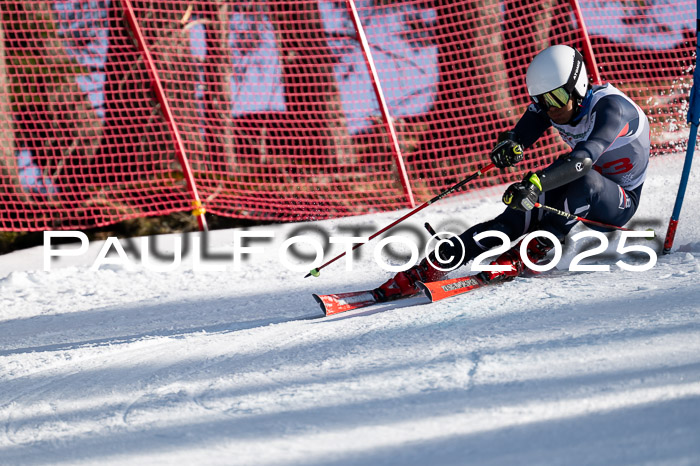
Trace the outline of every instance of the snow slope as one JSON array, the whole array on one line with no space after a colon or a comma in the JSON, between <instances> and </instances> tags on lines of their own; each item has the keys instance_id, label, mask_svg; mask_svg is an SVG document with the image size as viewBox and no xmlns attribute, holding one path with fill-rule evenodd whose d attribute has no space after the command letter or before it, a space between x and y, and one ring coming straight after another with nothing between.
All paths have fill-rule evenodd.
<instances>
[{"instance_id":1,"label":"snow slope","mask_svg":"<svg viewBox=\"0 0 700 466\"><path fill-rule=\"evenodd\" d=\"M610 235L610 252L595 259L598 264L611 264L611 272L551 272L430 305L421 297L322 319L311 294L371 288L390 277L372 258L373 244L365 245L352 273L339 261L312 279L279 264L279 245L301 225L260 226L251 230L275 235L235 271L229 262L203 261L212 271L200 270L188 257L174 270L157 272L142 265L109 264L90 270L102 244L95 242L84 256L59 259L45 272L41 247L0 257L0 464L238 464L242 465L453 464L700 464L700 222L695 211L700 194L694 169L672 255L664 256L647 272L627 272L614 265L618 259L634 264L645 258L613 253L620 235ZM654 227L661 239L636 241L660 250L683 161L681 155L654 159L634 228ZM500 187L483 199L467 194L439 202L418 215L414 223L466 225L492 217L500 208ZM367 235L402 215L396 212L307 224L339 236L360 224ZM232 250L234 231L211 232L209 245L220 254ZM559 268L565 268L582 244L567 248ZM157 243L165 250L176 250L174 235ZM337 245L327 251L327 259L341 251Z\"/></svg>"}]
</instances>

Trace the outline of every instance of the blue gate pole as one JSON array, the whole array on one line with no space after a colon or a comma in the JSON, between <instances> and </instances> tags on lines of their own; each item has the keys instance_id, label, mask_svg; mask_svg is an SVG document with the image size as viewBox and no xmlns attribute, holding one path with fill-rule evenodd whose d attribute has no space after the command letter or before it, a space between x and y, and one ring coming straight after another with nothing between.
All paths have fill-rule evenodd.
<instances>
[{"instance_id":1,"label":"blue gate pole","mask_svg":"<svg viewBox=\"0 0 700 466\"><path fill-rule=\"evenodd\" d=\"M687 121L691 125L684 165L677 195L674 207L666 235L663 248L663 253L667 254L671 252L685 192L691 169L693 155L695 150L696 142L700 120L700 92L698 89L700 83L700 44L697 39L700 35L700 0L698 0L696 7L696 60L695 69L693 75L693 83L690 94L689 110L687 116Z\"/></svg>"}]
</instances>

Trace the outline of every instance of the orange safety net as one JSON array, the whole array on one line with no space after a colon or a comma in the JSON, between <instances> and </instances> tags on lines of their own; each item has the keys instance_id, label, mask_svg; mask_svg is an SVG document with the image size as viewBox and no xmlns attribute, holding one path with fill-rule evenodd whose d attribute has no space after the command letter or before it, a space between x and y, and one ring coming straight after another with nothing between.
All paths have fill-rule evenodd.
<instances>
[{"instance_id":1,"label":"orange safety net","mask_svg":"<svg viewBox=\"0 0 700 466\"><path fill-rule=\"evenodd\" d=\"M126 17L125 2L118 0L3 1L0 5L0 198L0 230L19 231L89 228L132 218L192 210L193 194L181 165L174 133L180 134L196 189L208 214L267 221L312 220L409 207L389 138L346 1L313 0L228 2L171 0L131 1L133 12L153 61L146 62ZM410 185L417 202L423 202L486 164L498 133L513 126L528 103L524 72L533 55L550 44L565 43L583 50L582 36L569 2L355 0L397 134ZM686 147L685 118L695 50L694 2L615 2L579 1L601 77L628 92L651 117L653 154L676 152ZM567 149L552 132L527 152L526 161L511 173L492 172L469 185L470 191L513 180L553 159ZM150 66L161 82L174 119L166 118L149 76Z\"/></svg>"}]
</instances>

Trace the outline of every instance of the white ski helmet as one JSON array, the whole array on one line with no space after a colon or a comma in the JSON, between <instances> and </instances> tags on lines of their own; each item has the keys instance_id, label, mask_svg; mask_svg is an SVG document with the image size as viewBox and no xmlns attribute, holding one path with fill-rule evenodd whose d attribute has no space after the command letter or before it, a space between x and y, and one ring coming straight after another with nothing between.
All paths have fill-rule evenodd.
<instances>
[{"instance_id":1,"label":"white ski helmet","mask_svg":"<svg viewBox=\"0 0 700 466\"><path fill-rule=\"evenodd\" d=\"M579 101L584 98L588 89L588 77L582 55L574 48L564 45L555 45L547 48L536 55L528 67L526 75L526 83L529 95L535 97L562 87L570 94L575 96Z\"/></svg>"}]
</instances>

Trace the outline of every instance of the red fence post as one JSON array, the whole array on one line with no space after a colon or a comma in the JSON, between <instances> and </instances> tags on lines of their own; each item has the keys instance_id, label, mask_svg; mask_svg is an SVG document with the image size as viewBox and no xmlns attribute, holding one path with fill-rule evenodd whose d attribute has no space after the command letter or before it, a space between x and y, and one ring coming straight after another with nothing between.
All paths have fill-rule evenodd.
<instances>
[{"instance_id":1,"label":"red fence post","mask_svg":"<svg viewBox=\"0 0 700 466\"><path fill-rule=\"evenodd\" d=\"M346 4L349 8L356 31L370 75L372 83L379 105L383 120L392 144L392 153L409 206L412 208L416 205L405 166L394 125L382 90L378 75L364 30L362 26L360 18L353 0L346 0Z\"/></svg>"},{"instance_id":2,"label":"red fence post","mask_svg":"<svg viewBox=\"0 0 700 466\"><path fill-rule=\"evenodd\" d=\"M186 154L185 147L163 87L150 52L147 46L145 38L139 26L132 4L130 0L122 0L122 5L127 17L128 22L137 41L144 58L151 81L153 87L161 107L163 115L167 122L172 134L174 140L177 156L182 169L188 188L193 198L192 203L193 207L192 214L197 217L200 231L205 231L208 229L205 217L204 218L205 210L200 199L193 174Z\"/></svg>"},{"instance_id":3,"label":"red fence post","mask_svg":"<svg viewBox=\"0 0 700 466\"><path fill-rule=\"evenodd\" d=\"M583 52L584 58L588 72L592 76L594 85L602 83L590 40L578 0L570 0L570 4L573 9L579 28L583 45Z\"/></svg>"}]
</instances>

